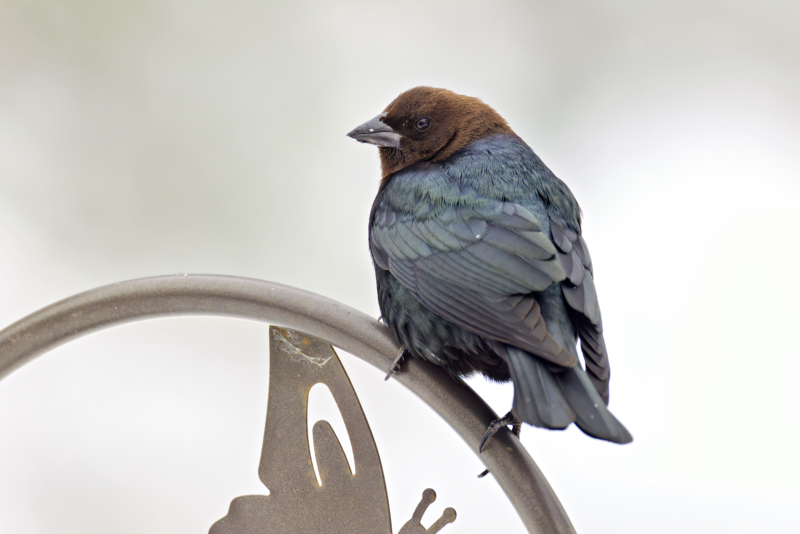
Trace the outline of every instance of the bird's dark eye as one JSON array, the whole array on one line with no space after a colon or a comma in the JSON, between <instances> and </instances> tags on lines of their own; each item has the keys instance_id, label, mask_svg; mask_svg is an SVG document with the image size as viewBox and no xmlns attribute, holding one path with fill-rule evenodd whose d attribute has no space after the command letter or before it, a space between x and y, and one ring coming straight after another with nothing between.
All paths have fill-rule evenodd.
<instances>
[{"instance_id":1,"label":"bird's dark eye","mask_svg":"<svg viewBox=\"0 0 800 534\"><path fill-rule=\"evenodd\" d=\"M431 121L427 118L421 118L416 121L414 125L417 130L422 131L426 130L430 127Z\"/></svg>"}]
</instances>

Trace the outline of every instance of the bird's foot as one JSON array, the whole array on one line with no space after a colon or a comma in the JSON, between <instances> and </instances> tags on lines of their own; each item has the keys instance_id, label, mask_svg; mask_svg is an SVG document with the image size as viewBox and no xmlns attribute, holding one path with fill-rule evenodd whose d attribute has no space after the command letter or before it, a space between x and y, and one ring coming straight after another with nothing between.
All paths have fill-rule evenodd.
<instances>
[{"instance_id":1,"label":"bird's foot","mask_svg":"<svg viewBox=\"0 0 800 534\"><path fill-rule=\"evenodd\" d=\"M521 430L522 421L518 420L513 414L514 413L510 411L503 417L491 422L479 445L479 452L482 452L482 450L489 438L496 434L501 429L511 425L512 427L512 432L515 436L519 437Z\"/></svg>"},{"instance_id":2,"label":"bird's foot","mask_svg":"<svg viewBox=\"0 0 800 534\"><path fill-rule=\"evenodd\" d=\"M505 416L496 420L491 422L479 445L479 453L482 451L488 439L498 432L501 429L510 425L512 433L517 437L519 437L521 432L522 422L514 416L510 410ZM478 475L478 479L486 476L489 472L488 468Z\"/></svg>"},{"instance_id":3,"label":"bird's foot","mask_svg":"<svg viewBox=\"0 0 800 534\"><path fill-rule=\"evenodd\" d=\"M401 347L391 365L385 378L387 381L395 374L400 371L400 366L406 354L407 349L405 347Z\"/></svg>"}]
</instances>

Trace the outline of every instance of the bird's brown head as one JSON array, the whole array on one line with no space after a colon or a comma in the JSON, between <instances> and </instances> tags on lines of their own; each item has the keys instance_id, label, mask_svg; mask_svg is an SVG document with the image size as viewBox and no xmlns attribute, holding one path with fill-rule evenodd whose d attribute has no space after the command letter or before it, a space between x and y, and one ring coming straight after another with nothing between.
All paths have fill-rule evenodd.
<instances>
[{"instance_id":1,"label":"bird's brown head","mask_svg":"<svg viewBox=\"0 0 800 534\"><path fill-rule=\"evenodd\" d=\"M456 94L449 90L429 87L417 87L401 93L381 114L346 134L358 141L378 145L380 152L383 179L408 166L422 161L441 162L471 142L499 133L514 134L505 120L496 112L477 98Z\"/></svg>"}]
</instances>

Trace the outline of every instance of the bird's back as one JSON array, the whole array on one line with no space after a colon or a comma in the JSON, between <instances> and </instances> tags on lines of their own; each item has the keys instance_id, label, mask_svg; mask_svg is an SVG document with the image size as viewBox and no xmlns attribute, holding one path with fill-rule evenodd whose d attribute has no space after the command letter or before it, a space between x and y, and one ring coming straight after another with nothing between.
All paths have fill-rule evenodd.
<instances>
[{"instance_id":1,"label":"bird's back","mask_svg":"<svg viewBox=\"0 0 800 534\"><path fill-rule=\"evenodd\" d=\"M568 188L552 173L523 141L512 135L497 135L471 143L442 163L421 163L405 168L385 180L375 200L370 217L370 235L376 225L391 226L400 222L437 221L448 215L448 210L482 209L494 203L512 202L525 208L541 223L542 233L552 239L550 225L551 217L577 232L580 227L578 205ZM479 371L496 380L508 380L510 376L505 361L494 353L491 340L454 324L427 308L377 260L375 267L382 317L397 339L415 355L445 366L453 374L464 375ZM577 357L575 347L577 337L558 285L554 283L535 296L550 331Z\"/></svg>"}]
</instances>

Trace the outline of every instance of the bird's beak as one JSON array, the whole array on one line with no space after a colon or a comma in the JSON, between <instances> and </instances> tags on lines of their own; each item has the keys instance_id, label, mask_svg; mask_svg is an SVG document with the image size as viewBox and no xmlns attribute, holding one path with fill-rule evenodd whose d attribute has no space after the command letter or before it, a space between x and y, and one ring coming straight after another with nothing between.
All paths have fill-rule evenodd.
<instances>
[{"instance_id":1,"label":"bird's beak","mask_svg":"<svg viewBox=\"0 0 800 534\"><path fill-rule=\"evenodd\" d=\"M386 113L382 113L363 124L357 127L346 135L360 142L373 144L379 147L388 147L400 150L400 141L402 136L385 123L380 120L386 116Z\"/></svg>"}]
</instances>

